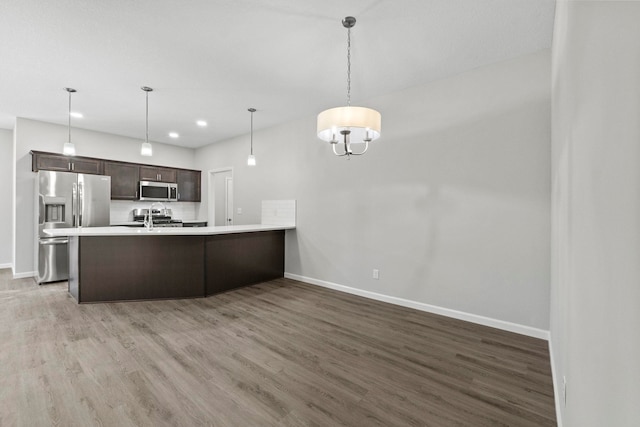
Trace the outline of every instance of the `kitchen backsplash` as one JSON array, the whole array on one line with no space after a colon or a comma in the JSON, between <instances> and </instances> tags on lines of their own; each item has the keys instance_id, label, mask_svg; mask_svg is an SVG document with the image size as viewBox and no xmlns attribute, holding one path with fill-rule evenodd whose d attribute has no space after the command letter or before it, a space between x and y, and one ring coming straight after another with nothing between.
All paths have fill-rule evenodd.
<instances>
[{"instance_id":1,"label":"kitchen backsplash","mask_svg":"<svg viewBox=\"0 0 640 427\"><path fill-rule=\"evenodd\" d=\"M124 201L112 200L110 207L110 221L112 224L133 221L132 210L139 208L148 208L152 202L146 202ZM171 209L173 218L185 221L196 220L197 218L197 212L199 203L193 202L169 202L165 204L166 208Z\"/></svg>"},{"instance_id":2,"label":"kitchen backsplash","mask_svg":"<svg viewBox=\"0 0 640 427\"><path fill-rule=\"evenodd\" d=\"M268 225L273 225L296 226L296 216L297 204L296 200L262 200L261 220L261 224Z\"/></svg>"}]
</instances>

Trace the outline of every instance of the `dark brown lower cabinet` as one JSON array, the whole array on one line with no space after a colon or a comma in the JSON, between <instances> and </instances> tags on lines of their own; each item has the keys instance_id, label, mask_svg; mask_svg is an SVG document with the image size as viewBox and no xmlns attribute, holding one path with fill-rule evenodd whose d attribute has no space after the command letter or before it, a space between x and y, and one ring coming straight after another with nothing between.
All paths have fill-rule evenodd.
<instances>
[{"instance_id":1,"label":"dark brown lower cabinet","mask_svg":"<svg viewBox=\"0 0 640 427\"><path fill-rule=\"evenodd\" d=\"M124 236L71 236L69 240L69 260L70 264L69 293L80 303L203 297L236 288L284 277L284 230L215 235L146 235Z\"/></svg>"},{"instance_id":2,"label":"dark brown lower cabinet","mask_svg":"<svg viewBox=\"0 0 640 427\"><path fill-rule=\"evenodd\" d=\"M206 294L210 295L236 288L279 278L284 276L284 231L265 231L261 232L216 235L206 236L205 248L206 258Z\"/></svg>"},{"instance_id":3,"label":"dark brown lower cabinet","mask_svg":"<svg viewBox=\"0 0 640 427\"><path fill-rule=\"evenodd\" d=\"M70 268L69 291L79 303L136 300L205 297L204 274L204 236L166 236L152 235L146 236L70 236Z\"/></svg>"}]
</instances>

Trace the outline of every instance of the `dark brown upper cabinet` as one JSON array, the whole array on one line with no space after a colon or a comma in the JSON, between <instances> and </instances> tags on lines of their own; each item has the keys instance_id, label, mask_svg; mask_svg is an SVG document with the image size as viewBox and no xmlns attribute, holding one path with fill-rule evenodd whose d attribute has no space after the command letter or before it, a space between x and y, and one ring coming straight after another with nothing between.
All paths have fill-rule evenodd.
<instances>
[{"instance_id":1,"label":"dark brown upper cabinet","mask_svg":"<svg viewBox=\"0 0 640 427\"><path fill-rule=\"evenodd\" d=\"M139 181L150 181L178 183L178 200L188 202L201 202L201 172L196 170L179 169L167 167L147 165L111 160L100 159L87 157L67 156L60 154L36 151L32 151L32 171L45 170L93 174L103 174L111 177L111 200L139 200Z\"/></svg>"},{"instance_id":2,"label":"dark brown upper cabinet","mask_svg":"<svg viewBox=\"0 0 640 427\"><path fill-rule=\"evenodd\" d=\"M151 166L140 166L139 173L139 181L153 181L173 183L177 183L177 175L175 169Z\"/></svg>"},{"instance_id":3,"label":"dark brown upper cabinet","mask_svg":"<svg viewBox=\"0 0 640 427\"><path fill-rule=\"evenodd\" d=\"M116 200L138 200L138 191L139 165L130 163L106 161L104 163L104 174L111 177L111 199Z\"/></svg>"},{"instance_id":4,"label":"dark brown upper cabinet","mask_svg":"<svg viewBox=\"0 0 640 427\"><path fill-rule=\"evenodd\" d=\"M67 156L60 154L32 151L32 171L45 170L80 173L93 174L103 174L103 161L99 159L71 156Z\"/></svg>"},{"instance_id":5,"label":"dark brown upper cabinet","mask_svg":"<svg viewBox=\"0 0 640 427\"><path fill-rule=\"evenodd\" d=\"M177 172L178 196L178 200L180 201L201 202L201 172L193 170L185 170L179 169Z\"/></svg>"}]
</instances>

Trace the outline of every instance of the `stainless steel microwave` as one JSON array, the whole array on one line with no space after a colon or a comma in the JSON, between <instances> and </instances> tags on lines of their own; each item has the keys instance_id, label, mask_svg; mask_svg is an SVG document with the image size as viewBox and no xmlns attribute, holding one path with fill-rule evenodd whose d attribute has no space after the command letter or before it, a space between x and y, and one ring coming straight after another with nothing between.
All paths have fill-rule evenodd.
<instances>
[{"instance_id":1,"label":"stainless steel microwave","mask_svg":"<svg viewBox=\"0 0 640 427\"><path fill-rule=\"evenodd\" d=\"M140 181L139 190L139 200L146 201L178 201L178 189L176 183L157 182L149 181Z\"/></svg>"}]
</instances>

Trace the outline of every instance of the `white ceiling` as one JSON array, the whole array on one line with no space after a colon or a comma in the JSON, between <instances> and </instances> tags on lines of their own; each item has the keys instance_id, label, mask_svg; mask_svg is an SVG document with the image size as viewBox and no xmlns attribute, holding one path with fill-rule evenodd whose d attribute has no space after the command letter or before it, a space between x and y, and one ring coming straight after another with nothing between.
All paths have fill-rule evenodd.
<instances>
[{"instance_id":1,"label":"white ceiling","mask_svg":"<svg viewBox=\"0 0 640 427\"><path fill-rule=\"evenodd\" d=\"M149 97L150 140L195 148L248 132L250 116L246 109L255 106L254 129L260 129L318 113L323 109L346 104L346 32L340 20L349 14L358 20L352 31L352 105L358 105L374 97L550 47L555 0L117 0L103 1L71 0L3 0L0 9L0 127L13 128L13 116L66 125L68 96L63 87L76 88L71 109L84 113L84 119L72 119L72 126L144 139L145 100L142 85L155 88ZM203 129L196 126L195 119L206 119L210 125ZM178 140L167 137L170 130L181 134Z\"/></svg>"}]
</instances>

